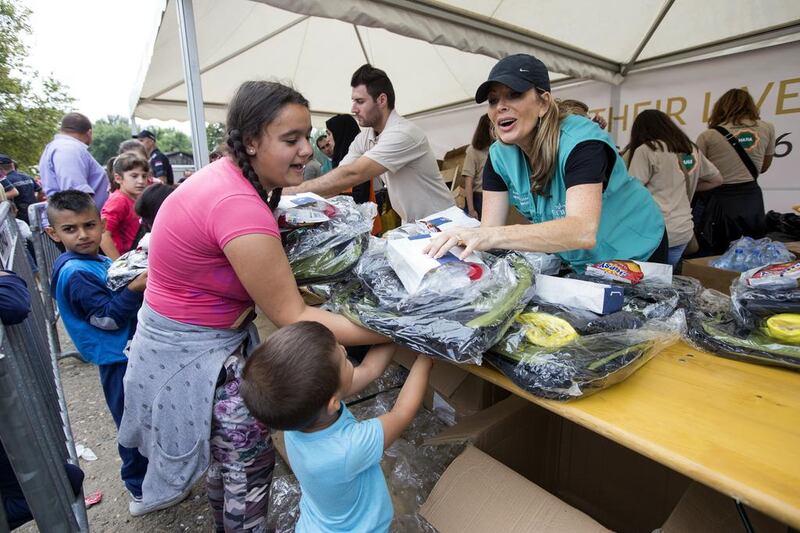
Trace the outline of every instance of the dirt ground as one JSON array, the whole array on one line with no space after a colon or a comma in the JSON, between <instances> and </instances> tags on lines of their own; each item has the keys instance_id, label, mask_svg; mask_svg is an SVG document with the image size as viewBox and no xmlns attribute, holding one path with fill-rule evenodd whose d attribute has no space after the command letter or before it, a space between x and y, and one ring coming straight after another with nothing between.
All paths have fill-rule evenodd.
<instances>
[{"instance_id":1,"label":"dirt ground","mask_svg":"<svg viewBox=\"0 0 800 533\"><path fill-rule=\"evenodd\" d=\"M76 444L88 446L98 457L93 461L80 460L80 465L86 475L83 487L85 497L99 491L103 494L102 501L88 510L89 525L93 532L133 533L168 532L213 532L213 521L206 496L205 482L201 481L193 488L189 497L183 502L170 508L140 517L131 517L128 511L129 496L119 477L120 460L116 447L116 430L102 393L97 367L69 357L60 362L61 376L67 401L71 425ZM294 518L299 490L290 469L278 456L275 470L271 503L270 527L279 526L278 530L285 531L286 513L278 517L275 510L286 506L286 502L276 505L276 498L281 501L281 491L275 487L283 487L292 501ZM405 370L395 367L393 375L387 378L389 373L359 396L364 397L375 394L379 390L396 389L402 382ZM257 322L262 339L275 329L266 320ZM67 351L74 348L62 330L62 350ZM18 530L26 533L39 531L31 522ZM425 492L416 498L425 497L440 473L428 481ZM392 531L419 531L419 527L398 527L394 524ZM384 463L390 458L397 453L390 448L384 458ZM394 494L390 472L388 472L390 491ZM431 413L426 413L426 423L430 426ZM451 452L447 464L455 457L456 452ZM426 523L422 529L429 531L433 529ZM384 464L384 471L390 469ZM398 379L398 369L402 373ZM372 412L369 417L378 415Z\"/></svg>"}]
</instances>

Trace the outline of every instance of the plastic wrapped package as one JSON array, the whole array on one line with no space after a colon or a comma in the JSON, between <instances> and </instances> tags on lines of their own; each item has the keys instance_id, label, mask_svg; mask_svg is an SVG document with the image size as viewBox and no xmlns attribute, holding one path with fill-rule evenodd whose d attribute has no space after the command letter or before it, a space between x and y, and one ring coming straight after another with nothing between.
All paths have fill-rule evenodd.
<instances>
[{"instance_id":1,"label":"plastic wrapped package","mask_svg":"<svg viewBox=\"0 0 800 533\"><path fill-rule=\"evenodd\" d=\"M787 285L774 288L768 287L750 286L747 281L747 273L745 273L731 285L731 301L733 314L741 327L752 329L763 328L767 319L774 315L783 314L800 314L800 288L796 280L788 280Z\"/></svg>"},{"instance_id":2,"label":"plastic wrapped package","mask_svg":"<svg viewBox=\"0 0 800 533\"><path fill-rule=\"evenodd\" d=\"M414 350L446 359L452 362L480 364L483 353L499 339L529 298L528 293L533 277L532 269L526 260L514 253L500 257L489 254L481 254L489 270L477 280L470 279L468 265L458 262L446 264L426 276L421 286L413 295L409 295L383 255L385 244L381 239L372 239L368 250L354 271L361 283L354 282L339 288L327 305L331 309L344 315L354 322L390 337L397 342Z\"/></svg>"},{"instance_id":3,"label":"plastic wrapped package","mask_svg":"<svg viewBox=\"0 0 800 533\"><path fill-rule=\"evenodd\" d=\"M137 248L125 253L112 263L108 270L107 277L107 287L113 291L119 290L124 287L139 275L147 271L148 267L148 256L149 234L147 234L141 239Z\"/></svg>"},{"instance_id":4,"label":"plastic wrapped package","mask_svg":"<svg viewBox=\"0 0 800 533\"><path fill-rule=\"evenodd\" d=\"M539 252L531 252L517 251L517 253L526 259L533 269L534 274L556 275L561 271L562 261L560 257L554 254L550 254Z\"/></svg>"},{"instance_id":5,"label":"plastic wrapped package","mask_svg":"<svg viewBox=\"0 0 800 533\"><path fill-rule=\"evenodd\" d=\"M624 293L624 304L622 310L639 314L647 319L659 319L669 317L678 307L681 297L681 292L672 285L654 281L646 281L636 284L631 284L603 279L603 283L622 288ZM597 278L584 274L569 274L569 277L586 281L597 282ZM689 286L688 282L680 280L681 287Z\"/></svg>"},{"instance_id":6,"label":"plastic wrapped package","mask_svg":"<svg viewBox=\"0 0 800 533\"><path fill-rule=\"evenodd\" d=\"M718 258L710 263L712 267L742 272L769 264L786 262L794 259L794 255L780 242L775 242L768 238L755 240L746 236L731 242L726 252Z\"/></svg>"},{"instance_id":7,"label":"plastic wrapped package","mask_svg":"<svg viewBox=\"0 0 800 533\"><path fill-rule=\"evenodd\" d=\"M372 229L373 218L377 215L377 208L374 203L356 204L350 196L337 196L326 200L336 211L327 210L328 220L318 224L289 230L284 236L284 247L298 285L323 283L332 281L346 277L363 252Z\"/></svg>"},{"instance_id":8,"label":"plastic wrapped package","mask_svg":"<svg viewBox=\"0 0 800 533\"><path fill-rule=\"evenodd\" d=\"M665 320L650 320L637 329L621 329L586 335L563 336L564 343L546 343L540 341L541 332L530 331L531 323L525 320L527 312L546 314L538 306L527 308L499 343L486 354L486 359L521 388L538 396L551 399L567 400L585 396L609 387L626 379L664 348L677 341L686 326L684 313L681 309ZM567 314L557 317L550 315L571 325Z\"/></svg>"},{"instance_id":9,"label":"plastic wrapped package","mask_svg":"<svg viewBox=\"0 0 800 533\"><path fill-rule=\"evenodd\" d=\"M712 354L748 362L783 367L800 371L800 345L782 341L772 337L761 328L754 329L742 326L732 311L731 298L717 291L706 290L696 298L689 316L688 341L696 347Z\"/></svg>"},{"instance_id":10,"label":"plastic wrapped package","mask_svg":"<svg viewBox=\"0 0 800 533\"><path fill-rule=\"evenodd\" d=\"M289 533L294 531L295 525L299 517L299 504L301 493L299 482L294 475L291 474L274 478L270 490L270 502L268 511L267 524L277 533Z\"/></svg>"}]
</instances>

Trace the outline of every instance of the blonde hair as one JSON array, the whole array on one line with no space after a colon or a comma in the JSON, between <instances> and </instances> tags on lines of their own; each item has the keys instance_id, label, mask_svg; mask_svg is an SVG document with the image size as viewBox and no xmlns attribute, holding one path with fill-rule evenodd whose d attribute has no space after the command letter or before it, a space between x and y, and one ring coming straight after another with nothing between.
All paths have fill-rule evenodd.
<instances>
[{"instance_id":1,"label":"blonde hair","mask_svg":"<svg viewBox=\"0 0 800 533\"><path fill-rule=\"evenodd\" d=\"M560 121L567 114L564 110L560 110L555 98L547 92L547 109L534 128L531 145L522 149L528 157L531 169L531 193L543 195L553 175L557 160L560 132ZM536 98L544 99L544 93L534 89Z\"/></svg>"}]
</instances>

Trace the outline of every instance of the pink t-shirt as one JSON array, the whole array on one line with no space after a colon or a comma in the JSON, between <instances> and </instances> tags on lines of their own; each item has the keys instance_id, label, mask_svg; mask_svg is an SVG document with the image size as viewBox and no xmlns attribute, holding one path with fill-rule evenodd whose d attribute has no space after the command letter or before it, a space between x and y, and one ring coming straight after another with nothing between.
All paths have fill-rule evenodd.
<instances>
[{"instance_id":1,"label":"pink t-shirt","mask_svg":"<svg viewBox=\"0 0 800 533\"><path fill-rule=\"evenodd\" d=\"M280 239L278 226L270 210L233 162L225 157L203 168L185 181L163 203L156 217L151 235L149 253L149 272L145 301L157 312L171 319L190 324L224 328L230 327L253 302L239 280L223 251L224 246L233 239L247 234L265 234Z\"/></svg>"},{"instance_id":2,"label":"pink t-shirt","mask_svg":"<svg viewBox=\"0 0 800 533\"><path fill-rule=\"evenodd\" d=\"M109 198L102 207L101 215L106 221L106 230L110 232L113 241L119 253L123 254L131 250L135 238L140 228L140 217L134 212L135 201L123 193L119 189L111 194Z\"/></svg>"}]
</instances>

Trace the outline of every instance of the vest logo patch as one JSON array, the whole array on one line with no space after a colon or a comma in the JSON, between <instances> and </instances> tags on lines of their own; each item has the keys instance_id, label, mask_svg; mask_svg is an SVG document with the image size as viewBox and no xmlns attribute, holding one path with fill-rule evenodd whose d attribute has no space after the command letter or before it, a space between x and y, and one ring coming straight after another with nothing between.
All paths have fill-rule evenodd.
<instances>
[{"instance_id":1,"label":"vest logo patch","mask_svg":"<svg viewBox=\"0 0 800 533\"><path fill-rule=\"evenodd\" d=\"M562 218L566 217L566 210L565 203L556 203L551 207L551 212L554 219Z\"/></svg>"}]
</instances>

